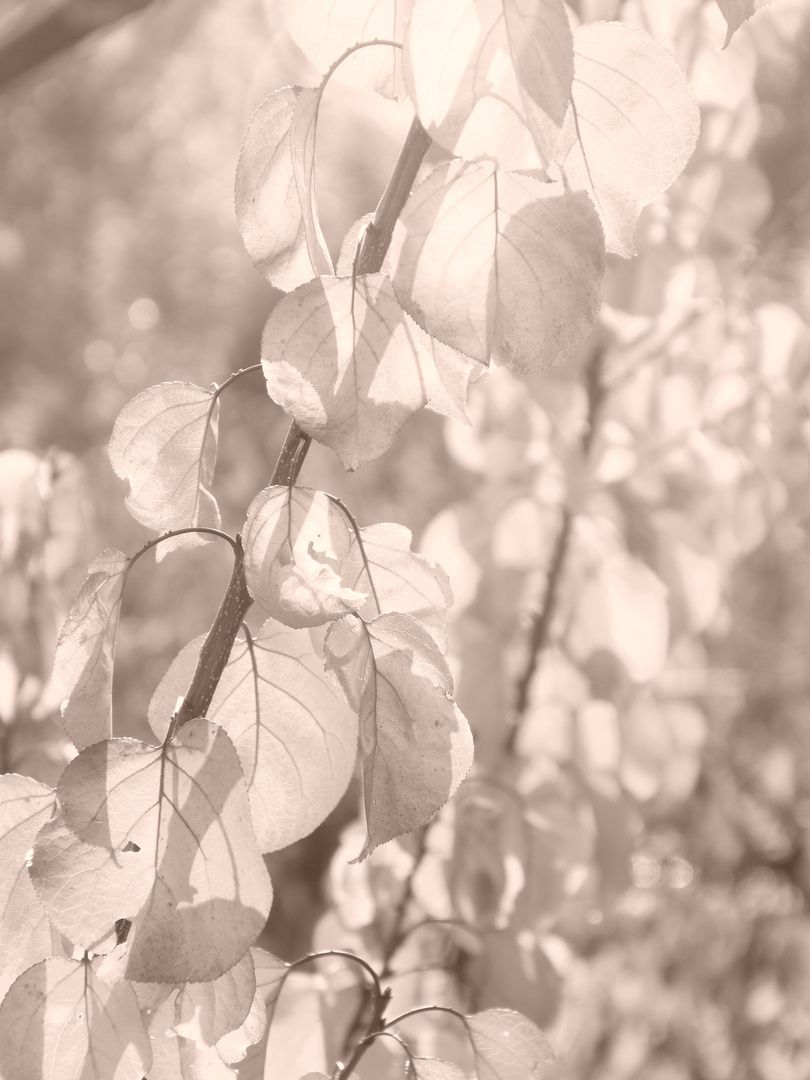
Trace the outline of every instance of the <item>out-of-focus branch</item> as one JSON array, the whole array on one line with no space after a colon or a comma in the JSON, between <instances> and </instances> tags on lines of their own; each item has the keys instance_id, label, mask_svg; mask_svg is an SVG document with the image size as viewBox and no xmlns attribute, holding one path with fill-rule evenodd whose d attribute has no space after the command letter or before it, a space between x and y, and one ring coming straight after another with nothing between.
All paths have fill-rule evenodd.
<instances>
[{"instance_id":1,"label":"out-of-focus branch","mask_svg":"<svg viewBox=\"0 0 810 1080\"><path fill-rule=\"evenodd\" d=\"M25 75L35 68L74 46L88 36L113 26L125 18L151 5L155 0L47 0L43 2L23 2L0 22L0 88Z\"/></svg>"}]
</instances>

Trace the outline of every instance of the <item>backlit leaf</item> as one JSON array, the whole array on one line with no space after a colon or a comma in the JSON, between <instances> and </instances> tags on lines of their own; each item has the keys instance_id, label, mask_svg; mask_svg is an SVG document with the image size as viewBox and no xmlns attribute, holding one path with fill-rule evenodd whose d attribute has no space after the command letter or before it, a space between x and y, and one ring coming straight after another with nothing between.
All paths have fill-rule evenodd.
<instances>
[{"instance_id":1,"label":"backlit leaf","mask_svg":"<svg viewBox=\"0 0 810 1080\"><path fill-rule=\"evenodd\" d=\"M718 5L728 24L728 29L723 48L727 47L734 33L748 19L771 2L771 0L717 0Z\"/></svg>"},{"instance_id":2,"label":"backlit leaf","mask_svg":"<svg viewBox=\"0 0 810 1080\"><path fill-rule=\"evenodd\" d=\"M428 333L486 365L491 357L522 372L548 367L567 359L593 326L599 309L604 259L601 229L589 199L555 184L545 184L529 176L498 172L489 164L453 161L436 169L412 193L397 224L394 288L404 307Z\"/></svg>"},{"instance_id":3,"label":"backlit leaf","mask_svg":"<svg viewBox=\"0 0 810 1080\"><path fill-rule=\"evenodd\" d=\"M608 250L629 257L636 253L632 238L640 210L669 187L686 165L696 144L700 123L698 104L686 78L669 51L643 31L622 23L600 23L582 25L574 34L576 70L573 86L573 109L569 110L557 159L563 167L567 181L575 188L588 191L595 203L604 228Z\"/></svg>"},{"instance_id":4,"label":"backlit leaf","mask_svg":"<svg viewBox=\"0 0 810 1080\"><path fill-rule=\"evenodd\" d=\"M267 323L262 340L262 364L269 394L309 435L333 449L346 469L352 470L382 454L389 447L408 418L428 403L438 388L432 352L427 349L423 333L402 311L389 279L380 273L356 278L319 278L300 287L277 303Z\"/></svg>"},{"instance_id":5,"label":"backlit leaf","mask_svg":"<svg viewBox=\"0 0 810 1080\"><path fill-rule=\"evenodd\" d=\"M395 611L413 616L428 628L441 649L447 646L447 610L454 600L445 571L425 557L411 551L411 531L398 524L382 523L360 529L361 546L356 537L352 536L352 547L342 567L342 579L350 589L369 594L366 603L356 611L364 620L370 620L382 612ZM363 558L363 552L368 563L367 571Z\"/></svg>"},{"instance_id":6,"label":"backlit leaf","mask_svg":"<svg viewBox=\"0 0 810 1080\"><path fill-rule=\"evenodd\" d=\"M541 1080L548 1075L554 1059L553 1051L549 1042L537 1026L521 1014L503 1009L492 1009L467 1017L467 1024L474 1051L479 1080Z\"/></svg>"},{"instance_id":7,"label":"backlit leaf","mask_svg":"<svg viewBox=\"0 0 810 1080\"><path fill-rule=\"evenodd\" d=\"M340 576L341 568L350 551L353 533L345 516L324 493L300 487L270 486L259 493L249 507L243 538L245 553L245 573L249 592L266 612L286 625L298 628L318 625L339 618L362 605L366 599L366 592L356 592L344 584Z\"/></svg>"},{"instance_id":8,"label":"backlit leaf","mask_svg":"<svg viewBox=\"0 0 810 1080\"><path fill-rule=\"evenodd\" d=\"M307 57L324 73L341 54L356 43L378 39L402 42L413 0L351 0L350 4L338 0L282 0L282 12L286 28ZM387 97L399 99L405 95L400 66L400 50L382 45L356 51L335 70L338 81L377 91Z\"/></svg>"},{"instance_id":9,"label":"backlit leaf","mask_svg":"<svg viewBox=\"0 0 810 1080\"><path fill-rule=\"evenodd\" d=\"M255 833L260 851L275 851L309 834L331 811L345 791L351 777L357 754L357 719L324 675L323 662L306 630L290 630L269 618L250 643L237 640L206 716L224 728L235 745L245 775ZM174 704L193 674L203 637L187 645L170 667L149 705L149 723L159 738L164 738Z\"/></svg>"},{"instance_id":10,"label":"backlit leaf","mask_svg":"<svg viewBox=\"0 0 810 1080\"><path fill-rule=\"evenodd\" d=\"M148 1080L235 1080L237 1074L225 1064L214 1047L199 1045L191 1039L177 1035L172 1029L175 1012L175 1000L173 995L146 1016L147 1029L153 1055L153 1064L148 1075Z\"/></svg>"},{"instance_id":11,"label":"backlit leaf","mask_svg":"<svg viewBox=\"0 0 810 1080\"><path fill-rule=\"evenodd\" d=\"M133 740L111 740L88 747L65 768L57 789L60 809L38 834L30 871L38 896L55 924L75 943L89 949L110 941L117 919L131 920L123 975L138 981L176 983L217 979L237 963L263 928L272 901L272 888L254 838L243 774L233 745L222 729L201 719L185 724L169 744L158 748Z\"/></svg>"},{"instance_id":12,"label":"backlit leaf","mask_svg":"<svg viewBox=\"0 0 810 1080\"><path fill-rule=\"evenodd\" d=\"M58 692L64 695L61 709L62 721L74 744L80 749L112 735L112 686L115 645L123 591L132 560L112 547L106 550L91 563L84 581L61 630L55 654L53 680Z\"/></svg>"},{"instance_id":13,"label":"backlit leaf","mask_svg":"<svg viewBox=\"0 0 810 1080\"><path fill-rule=\"evenodd\" d=\"M152 1059L150 1044L142 1023L137 1001L131 985L125 979L110 985L96 976L100 958L95 961L53 958L44 960L30 968L16 980L0 1006L0 1074L7 1080L77 1080L140 1080L149 1071Z\"/></svg>"},{"instance_id":14,"label":"backlit leaf","mask_svg":"<svg viewBox=\"0 0 810 1080\"><path fill-rule=\"evenodd\" d=\"M290 141L293 170L303 222L307 248L310 260L317 274L330 275L334 273L332 262L320 225L318 216L315 168L315 156L318 113L321 97L326 84L326 77L317 89L303 89L299 94L293 114L290 132Z\"/></svg>"},{"instance_id":15,"label":"backlit leaf","mask_svg":"<svg viewBox=\"0 0 810 1080\"><path fill-rule=\"evenodd\" d=\"M0 922L0 1001L16 977L40 960L64 953L61 935L53 928L37 898L27 872L26 857L40 828L50 818L56 804L54 791L30 777L7 774L0 777L0 910L3 916Z\"/></svg>"},{"instance_id":16,"label":"backlit leaf","mask_svg":"<svg viewBox=\"0 0 810 1080\"><path fill-rule=\"evenodd\" d=\"M452 795L472 765L473 743L467 722L452 700L453 681L447 664L427 630L409 615L386 613L366 624L348 616L330 628L324 644L324 662L360 719L360 742L363 759L364 796L368 834L360 859L366 856L378 845L424 825Z\"/></svg>"},{"instance_id":17,"label":"backlit leaf","mask_svg":"<svg viewBox=\"0 0 810 1080\"><path fill-rule=\"evenodd\" d=\"M316 274L307 244L306 232L293 165L290 129L299 95L313 95L317 91L295 87L286 87L270 95L255 111L248 125L237 166L235 197L237 224L247 251L256 268L277 288L288 291L313 278Z\"/></svg>"},{"instance_id":18,"label":"backlit leaf","mask_svg":"<svg viewBox=\"0 0 810 1080\"><path fill-rule=\"evenodd\" d=\"M414 1075L417 1080L468 1080L467 1076L455 1065L438 1059L415 1057L414 1062Z\"/></svg>"},{"instance_id":19,"label":"backlit leaf","mask_svg":"<svg viewBox=\"0 0 810 1080\"><path fill-rule=\"evenodd\" d=\"M250 1011L256 991L256 980L252 956L249 950L231 969L215 980L200 982L187 982L180 987L175 1003L174 1033L203 1046L213 1046L225 1035L237 1029L246 1019Z\"/></svg>"},{"instance_id":20,"label":"backlit leaf","mask_svg":"<svg viewBox=\"0 0 810 1080\"><path fill-rule=\"evenodd\" d=\"M158 532L196 526L219 527L220 517L218 507L209 489L213 476L217 450L218 401L213 392L187 382L168 382L147 388L126 405L115 422L109 448L110 461L117 475L130 481L131 489L125 503L137 521ZM179 547L204 543L208 538L200 535L186 534L163 542L157 548L156 559Z\"/></svg>"},{"instance_id":21,"label":"backlit leaf","mask_svg":"<svg viewBox=\"0 0 810 1080\"><path fill-rule=\"evenodd\" d=\"M546 165L552 160L568 104L574 65L572 35L563 0L442 0L442 4L421 0L415 5L406 36L402 65L411 98L422 125L436 141L457 156L469 159L486 157L502 168L532 168Z\"/></svg>"},{"instance_id":22,"label":"backlit leaf","mask_svg":"<svg viewBox=\"0 0 810 1080\"><path fill-rule=\"evenodd\" d=\"M260 1039L248 1047L245 1057L239 1061L239 1080L263 1080L265 1073L265 1065L268 1039L278 997L285 982L290 966L264 950L253 947L251 951L256 972L257 996L261 994L265 1018L264 1029ZM217 1047L223 1057L228 1058L227 1049L231 1036L226 1036Z\"/></svg>"}]
</instances>

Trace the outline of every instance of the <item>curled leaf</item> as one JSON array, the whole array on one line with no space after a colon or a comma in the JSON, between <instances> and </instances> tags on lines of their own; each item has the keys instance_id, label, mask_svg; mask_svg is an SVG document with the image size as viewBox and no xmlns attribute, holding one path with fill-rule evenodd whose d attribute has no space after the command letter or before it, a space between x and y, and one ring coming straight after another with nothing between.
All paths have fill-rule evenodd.
<instances>
[{"instance_id":1,"label":"curled leaf","mask_svg":"<svg viewBox=\"0 0 810 1080\"><path fill-rule=\"evenodd\" d=\"M65 696L60 709L63 723L74 744L80 749L112 735L112 686L115 645L123 591L132 560L116 549L107 549L91 563L84 581L63 625L57 644L52 678L57 690Z\"/></svg>"},{"instance_id":2,"label":"curled leaf","mask_svg":"<svg viewBox=\"0 0 810 1080\"><path fill-rule=\"evenodd\" d=\"M325 493L299 487L271 486L259 493L250 505L244 532L245 572L248 589L253 597L268 613L286 625L296 628L319 625L338 618L362 605L366 599L366 593L356 592L341 580L341 568L350 551L352 536L347 519Z\"/></svg>"},{"instance_id":3,"label":"curled leaf","mask_svg":"<svg viewBox=\"0 0 810 1080\"><path fill-rule=\"evenodd\" d=\"M472 764L473 743L467 722L452 700L453 680L446 663L427 630L409 615L386 613L366 624L349 616L331 626L324 643L324 663L360 720L360 742L363 761L364 796L368 836L359 858L364 858L380 844L422 826L450 799Z\"/></svg>"},{"instance_id":4,"label":"curled leaf","mask_svg":"<svg viewBox=\"0 0 810 1080\"><path fill-rule=\"evenodd\" d=\"M126 500L127 508L137 521L159 532L197 526L218 528L220 523L219 509L209 489L213 477L217 448L218 401L213 392L187 382L166 382L146 389L127 404L116 419L109 447L110 460L117 475L130 481L131 490ZM187 533L161 543L155 556L158 560L176 548L204 543L209 538Z\"/></svg>"}]
</instances>

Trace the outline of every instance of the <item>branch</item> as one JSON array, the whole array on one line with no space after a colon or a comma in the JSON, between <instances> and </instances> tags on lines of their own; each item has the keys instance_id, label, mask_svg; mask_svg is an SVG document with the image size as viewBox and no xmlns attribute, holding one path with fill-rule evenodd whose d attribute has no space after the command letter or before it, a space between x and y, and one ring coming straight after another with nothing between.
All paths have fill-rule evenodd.
<instances>
[{"instance_id":1,"label":"branch","mask_svg":"<svg viewBox=\"0 0 810 1080\"><path fill-rule=\"evenodd\" d=\"M411 191L423 159L432 140L415 116L386 189L378 205L373 221L367 226L358 255L355 271L357 275L379 272L391 241L396 221ZM272 484L295 484L311 441L310 437L293 421L288 431L271 480Z\"/></svg>"},{"instance_id":2,"label":"branch","mask_svg":"<svg viewBox=\"0 0 810 1080\"><path fill-rule=\"evenodd\" d=\"M93 33L112 26L124 18L149 6L154 0L61 0L41 5L29 0L26 4L20 3L5 20L6 32L0 24L0 88L8 84L59 54L71 48Z\"/></svg>"}]
</instances>

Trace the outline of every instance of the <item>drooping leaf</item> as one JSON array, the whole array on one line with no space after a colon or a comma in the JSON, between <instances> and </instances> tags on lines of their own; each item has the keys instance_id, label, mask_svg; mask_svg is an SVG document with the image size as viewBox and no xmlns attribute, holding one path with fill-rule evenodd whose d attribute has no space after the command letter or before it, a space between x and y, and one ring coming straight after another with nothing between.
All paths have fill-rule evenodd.
<instances>
[{"instance_id":1,"label":"drooping leaf","mask_svg":"<svg viewBox=\"0 0 810 1080\"><path fill-rule=\"evenodd\" d=\"M503 169L533 168L548 165L554 154L568 103L574 67L572 35L564 3L560 0L448 0L437 5L430 0L421 0L415 5L406 36L402 62L406 83L420 121L434 139L457 156L469 159L487 157Z\"/></svg>"},{"instance_id":2,"label":"drooping leaf","mask_svg":"<svg viewBox=\"0 0 810 1080\"><path fill-rule=\"evenodd\" d=\"M7 774L0 777L0 914L0 1001L16 977L40 960L65 953L62 937L52 926L37 898L27 872L26 857L40 828L50 818L56 804L54 791L30 777Z\"/></svg>"},{"instance_id":3,"label":"drooping leaf","mask_svg":"<svg viewBox=\"0 0 810 1080\"><path fill-rule=\"evenodd\" d=\"M62 722L74 743L79 749L112 736L112 687L115 644L123 592L132 561L120 551L110 548L101 553L89 566L86 577L62 627L55 654L53 680L57 689L64 697L61 708Z\"/></svg>"},{"instance_id":4,"label":"drooping leaf","mask_svg":"<svg viewBox=\"0 0 810 1080\"><path fill-rule=\"evenodd\" d=\"M380 273L356 278L319 278L291 292L276 305L265 328L262 344L262 363L270 397L289 413L306 433L335 451L345 468L353 470L387 450L410 415L427 404L438 386L435 366L421 330L402 312L389 279Z\"/></svg>"},{"instance_id":5,"label":"drooping leaf","mask_svg":"<svg viewBox=\"0 0 810 1080\"><path fill-rule=\"evenodd\" d=\"M272 1023L278 998L286 979L290 966L262 949L255 948L251 949L256 973L257 992L262 998L262 1008L265 1018L263 1032L259 1040L249 1046L243 1060L239 1060L239 1080L264 1080L269 1030ZM231 1036L227 1036L218 1046L219 1052L227 1060L227 1046Z\"/></svg>"},{"instance_id":6,"label":"drooping leaf","mask_svg":"<svg viewBox=\"0 0 810 1080\"><path fill-rule=\"evenodd\" d=\"M300 487L271 486L258 493L249 507L243 538L245 553L245 574L249 592L268 614L294 628L319 625L340 617L364 604L367 595L350 589L341 581L340 570L351 549L352 534L346 517L324 493Z\"/></svg>"},{"instance_id":7,"label":"drooping leaf","mask_svg":"<svg viewBox=\"0 0 810 1080\"><path fill-rule=\"evenodd\" d=\"M354 44L376 39L401 42L414 0L353 0L349 4L327 0L282 0L282 13L286 28L307 57L324 73L341 54ZM383 46L357 50L336 69L335 75L339 81L376 91L387 97L400 99L404 96L399 49Z\"/></svg>"},{"instance_id":8,"label":"drooping leaf","mask_svg":"<svg viewBox=\"0 0 810 1080\"><path fill-rule=\"evenodd\" d=\"M497 172L490 164L455 161L436 168L412 193L397 225L394 287L402 305L429 334L487 365L492 355L500 362L523 372L548 367L566 360L592 329L599 309L604 256L601 228L588 197L520 174Z\"/></svg>"},{"instance_id":9,"label":"drooping leaf","mask_svg":"<svg viewBox=\"0 0 810 1080\"><path fill-rule=\"evenodd\" d=\"M256 991L256 979L252 955L249 950L231 969L215 980L200 982L187 982L180 987L176 998L173 1030L176 1035L189 1039L202 1046L212 1047L223 1037L238 1028L246 1019L250 1011Z\"/></svg>"},{"instance_id":10,"label":"drooping leaf","mask_svg":"<svg viewBox=\"0 0 810 1080\"><path fill-rule=\"evenodd\" d=\"M395 611L413 616L426 626L442 650L447 646L447 610L454 601L448 578L442 568L411 550L411 531L399 524L383 523L360 529L360 541L353 535L351 549L342 567L342 579L350 589L368 594L367 601L356 611L364 620L371 620L381 613ZM367 571L363 553L368 564Z\"/></svg>"},{"instance_id":11,"label":"drooping leaf","mask_svg":"<svg viewBox=\"0 0 810 1080\"><path fill-rule=\"evenodd\" d=\"M357 754L357 719L324 675L323 662L306 630L290 630L269 618L251 642L236 641L206 716L223 727L235 745L245 775L255 833L261 852L276 851L309 834L337 804L351 779ZM203 637L187 645L170 667L149 705L149 723L159 738L164 738L174 704L193 674Z\"/></svg>"},{"instance_id":12,"label":"drooping leaf","mask_svg":"<svg viewBox=\"0 0 810 1080\"><path fill-rule=\"evenodd\" d=\"M293 165L290 129L299 96L317 93L298 87L286 87L272 94L259 105L248 124L237 167L235 197L237 225L248 253L257 270L279 289L289 291L317 275L307 245L306 232Z\"/></svg>"},{"instance_id":13,"label":"drooping leaf","mask_svg":"<svg viewBox=\"0 0 810 1080\"><path fill-rule=\"evenodd\" d=\"M717 0L718 6L726 19L728 26L727 35L723 46L724 50L730 42L733 35L740 26L757 12L769 4L772 0Z\"/></svg>"},{"instance_id":14,"label":"drooping leaf","mask_svg":"<svg viewBox=\"0 0 810 1080\"><path fill-rule=\"evenodd\" d=\"M547 1074L555 1058L549 1042L537 1026L521 1014L506 1009L491 1009L467 1017L467 1026L473 1046L479 1080L542 1080Z\"/></svg>"},{"instance_id":15,"label":"drooping leaf","mask_svg":"<svg viewBox=\"0 0 810 1080\"><path fill-rule=\"evenodd\" d=\"M359 718L368 837L359 858L363 858L380 844L424 825L451 797L472 764L473 746L468 724L452 700L453 681L447 664L427 630L411 616L388 612L365 624L350 616L331 626L324 643L324 662Z\"/></svg>"},{"instance_id":16,"label":"drooping leaf","mask_svg":"<svg viewBox=\"0 0 810 1080\"><path fill-rule=\"evenodd\" d=\"M328 73L317 89L305 89L299 94L293 114L290 132L290 142L293 170L303 222L307 248L312 265L318 275L330 275L335 272L320 226L317 207L317 196L315 170L316 130L321 97L328 78Z\"/></svg>"},{"instance_id":17,"label":"drooping leaf","mask_svg":"<svg viewBox=\"0 0 810 1080\"><path fill-rule=\"evenodd\" d=\"M0 1006L0 1075L9 1080L35 1080L46 1076L51 1080L140 1080L150 1069L152 1053L133 989L125 979L110 985L97 977L96 971L101 959L76 961L64 958L50 958L35 964L16 980Z\"/></svg>"},{"instance_id":18,"label":"drooping leaf","mask_svg":"<svg viewBox=\"0 0 810 1080\"><path fill-rule=\"evenodd\" d=\"M174 983L217 979L241 959L264 925L272 898L271 884L254 838L243 774L235 749L222 728L197 719L183 726L168 745L155 747L133 740L111 740L88 747L65 769L57 789L60 809L38 834L30 870L35 889L52 921L75 943L89 949L111 939L118 919L131 921L123 974L138 981Z\"/></svg>"},{"instance_id":19,"label":"drooping leaf","mask_svg":"<svg viewBox=\"0 0 810 1080\"><path fill-rule=\"evenodd\" d=\"M187 382L168 382L147 388L126 405L115 422L109 448L110 461L117 475L130 481L131 490L125 501L129 511L137 521L159 532L197 526L218 528L220 523L219 509L209 489L213 477L217 450L218 401L213 392ZM175 548L203 543L209 538L191 533L165 541L158 546L156 556L158 560Z\"/></svg>"},{"instance_id":20,"label":"drooping leaf","mask_svg":"<svg viewBox=\"0 0 810 1080\"><path fill-rule=\"evenodd\" d=\"M617 22L585 24L574 32L576 71L573 86L573 107L568 113L557 159L564 169L567 181L576 189L584 189L592 196L602 222L608 250L629 257L635 254L633 232L641 209L670 186L686 165L695 147L700 125L698 104L685 76L670 53L641 29Z\"/></svg>"}]
</instances>

